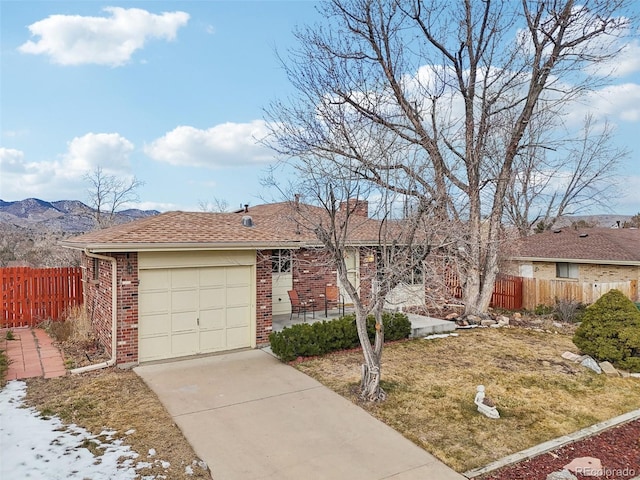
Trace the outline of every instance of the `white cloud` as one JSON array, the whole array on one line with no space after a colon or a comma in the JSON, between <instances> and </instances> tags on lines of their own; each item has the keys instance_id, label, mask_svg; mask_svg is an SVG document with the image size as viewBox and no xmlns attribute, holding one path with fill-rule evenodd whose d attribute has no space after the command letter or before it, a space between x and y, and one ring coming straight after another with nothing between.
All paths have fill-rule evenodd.
<instances>
[{"instance_id":1,"label":"white cloud","mask_svg":"<svg viewBox=\"0 0 640 480\"><path fill-rule=\"evenodd\" d=\"M148 39L155 38L170 40L175 39L177 30L188 22L189 14L180 11L163 13L159 15L153 14L145 10L135 8L107 7L103 10L111 15L104 17L69 15L52 15L28 26L32 36L41 37L35 41L29 40L18 48L23 53L48 55L54 63L65 65L93 64L113 66L121 66L129 62L134 52L142 48Z\"/></svg>"},{"instance_id":2,"label":"white cloud","mask_svg":"<svg viewBox=\"0 0 640 480\"><path fill-rule=\"evenodd\" d=\"M117 133L89 133L81 137L76 137L68 143L67 152L52 160L38 161L26 161L24 152L12 149L0 148L0 191L4 199L21 199L29 197L58 200L68 198L77 198L84 195L87 185L83 176L100 165L105 173L124 178L132 177L129 157L134 148L132 143Z\"/></svg>"},{"instance_id":3,"label":"white cloud","mask_svg":"<svg viewBox=\"0 0 640 480\"><path fill-rule=\"evenodd\" d=\"M249 123L224 123L205 130L189 126L179 126L145 146L144 150L147 155L154 160L180 166L188 166L207 167L211 168L257 164L262 164L274 161L274 154L267 148L258 142L265 138L269 132L266 122L262 120L255 120Z\"/></svg>"},{"instance_id":4,"label":"white cloud","mask_svg":"<svg viewBox=\"0 0 640 480\"><path fill-rule=\"evenodd\" d=\"M568 115L568 119L571 124L576 124L581 123L587 113L592 113L597 119L609 118L615 122L619 121L634 122L640 121L640 85L635 83L623 83L625 84L611 85L603 88L597 91L590 92L580 104L572 104L571 109Z\"/></svg>"}]
</instances>

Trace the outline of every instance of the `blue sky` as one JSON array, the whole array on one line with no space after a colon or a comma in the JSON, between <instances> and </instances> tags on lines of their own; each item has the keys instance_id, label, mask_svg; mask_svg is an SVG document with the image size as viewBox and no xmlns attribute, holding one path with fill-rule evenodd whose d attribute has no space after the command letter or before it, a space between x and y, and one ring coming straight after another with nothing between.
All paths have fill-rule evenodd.
<instances>
[{"instance_id":1,"label":"blue sky","mask_svg":"<svg viewBox=\"0 0 640 480\"><path fill-rule=\"evenodd\" d=\"M0 199L10 201L33 197L50 201L66 199L87 200L85 173L99 165L108 173L120 176L134 175L146 183L140 190L140 208L200 210L200 203L222 198L233 208L279 197L260 183L273 160L272 153L254 141L266 133L262 112L271 100L287 96L291 89L274 53L294 46L293 27L319 20L312 1L93 1L60 1L0 0ZM633 152L621 169L620 199L613 209L621 215L640 212L640 48L634 42L627 75L618 78L612 94L598 104L598 113L617 125L618 141Z\"/></svg>"}]
</instances>

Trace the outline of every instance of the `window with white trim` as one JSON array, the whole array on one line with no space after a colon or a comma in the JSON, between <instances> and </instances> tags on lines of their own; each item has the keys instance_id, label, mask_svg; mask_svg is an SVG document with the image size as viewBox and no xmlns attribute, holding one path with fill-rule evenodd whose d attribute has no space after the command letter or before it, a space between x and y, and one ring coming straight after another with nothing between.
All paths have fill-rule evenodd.
<instances>
[{"instance_id":1,"label":"window with white trim","mask_svg":"<svg viewBox=\"0 0 640 480\"><path fill-rule=\"evenodd\" d=\"M291 273L291 250L279 249L281 250L273 250L272 255L272 273Z\"/></svg>"},{"instance_id":2,"label":"window with white trim","mask_svg":"<svg viewBox=\"0 0 640 480\"><path fill-rule=\"evenodd\" d=\"M556 278L561 278L578 279L578 265L573 263L561 262L556 262Z\"/></svg>"}]
</instances>

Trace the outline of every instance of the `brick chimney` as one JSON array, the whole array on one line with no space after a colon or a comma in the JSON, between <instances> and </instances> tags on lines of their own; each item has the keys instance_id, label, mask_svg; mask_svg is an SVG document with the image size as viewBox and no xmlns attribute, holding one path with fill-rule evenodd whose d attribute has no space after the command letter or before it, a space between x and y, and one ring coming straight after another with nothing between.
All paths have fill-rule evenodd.
<instances>
[{"instance_id":1,"label":"brick chimney","mask_svg":"<svg viewBox=\"0 0 640 480\"><path fill-rule=\"evenodd\" d=\"M340 207L340 211L345 212L349 211L349 213L355 215L363 217L368 218L368 201L355 198L356 199L348 199L347 201L341 202Z\"/></svg>"}]
</instances>

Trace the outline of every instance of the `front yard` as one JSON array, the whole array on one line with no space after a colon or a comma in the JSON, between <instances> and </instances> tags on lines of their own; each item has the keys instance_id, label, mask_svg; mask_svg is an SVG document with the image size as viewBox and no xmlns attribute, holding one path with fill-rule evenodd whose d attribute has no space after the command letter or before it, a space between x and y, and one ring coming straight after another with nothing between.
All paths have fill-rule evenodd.
<instances>
[{"instance_id":1,"label":"front yard","mask_svg":"<svg viewBox=\"0 0 640 480\"><path fill-rule=\"evenodd\" d=\"M361 404L365 409L459 472L482 466L510 454L636 409L640 408L640 379L599 375L578 364L560 358L564 351L578 352L569 335L540 332L522 328L466 330L458 336L432 340L419 339L387 345L383 351L382 384L388 394L387 402L379 404ZM296 363L298 368L354 402L358 402L355 392L359 384L361 351L337 353ZM478 413L473 401L479 384L485 385L487 394L496 402L501 418L494 421Z\"/></svg>"}]
</instances>

